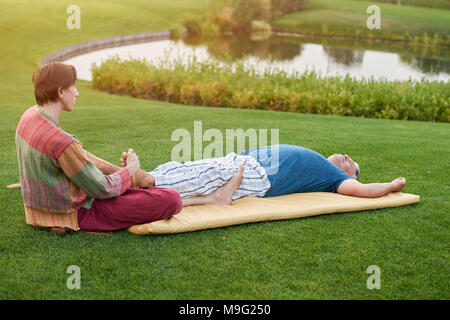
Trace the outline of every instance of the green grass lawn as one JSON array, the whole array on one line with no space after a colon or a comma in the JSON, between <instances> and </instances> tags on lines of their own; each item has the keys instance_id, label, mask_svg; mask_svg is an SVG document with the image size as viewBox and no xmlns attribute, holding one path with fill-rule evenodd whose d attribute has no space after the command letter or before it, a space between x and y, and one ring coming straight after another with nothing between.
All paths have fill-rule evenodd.
<instances>
[{"instance_id":1,"label":"green grass lawn","mask_svg":"<svg viewBox=\"0 0 450 320\"><path fill-rule=\"evenodd\" d=\"M344 0L310 0L310 9L286 15L273 21L272 24L276 29L307 34L321 34L364 37L381 38L401 40L411 40L401 36L408 32L411 36L423 36L425 32L431 37L436 33L440 35L448 46L450 31L449 23L450 19L450 11L441 9L428 8L408 6L398 6L394 4L366 1ZM368 30L366 26L366 22L369 16L366 12L369 5L376 5L380 7L381 26L381 30Z\"/></svg>"},{"instance_id":2,"label":"green grass lawn","mask_svg":"<svg viewBox=\"0 0 450 320\"><path fill-rule=\"evenodd\" d=\"M174 235L156 236L137 236L125 230L106 236L77 233L63 238L26 226L20 190L5 190L4 186L18 181L14 136L16 126L22 112L34 103L31 76L41 58L48 52L67 45L104 36L169 28L183 12L201 10L207 1L178 0L166 1L139 1L135 8L126 2L79 1L82 13L82 30L65 29L66 8L71 2L4 1L0 3L1 12L0 29L2 39L0 73L0 136L2 165L0 171L0 299L317 299L450 299L448 234L449 226L449 125L444 123L384 120L246 110L191 107L110 95L92 90L89 83L80 81L78 85L80 96L74 111L61 117L61 128L78 136L86 149L116 164L122 151L132 146L139 155L143 169L151 169L159 163L170 160L170 152L175 143L170 140L171 132L179 127L193 131L193 120L203 120L203 129L217 128L223 131L227 128L279 128L281 143L297 144L327 154L338 152L347 153L360 164L362 182L389 181L399 176L407 177L405 192L421 195L421 203L412 206L282 221L257 223ZM81 290L70 290L66 288L67 269L72 264L81 268ZM368 290L366 268L377 264L381 270L381 290Z\"/></svg>"}]
</instances>

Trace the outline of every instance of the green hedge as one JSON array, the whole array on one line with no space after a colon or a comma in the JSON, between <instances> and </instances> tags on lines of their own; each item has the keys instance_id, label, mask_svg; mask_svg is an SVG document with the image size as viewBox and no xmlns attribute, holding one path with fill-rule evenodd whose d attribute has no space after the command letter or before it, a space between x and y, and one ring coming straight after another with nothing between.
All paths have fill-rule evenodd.
<instances>
[{"instance_id":1,"label":"green hedge","mask_svg":"<svg viewBox=\"0 0 450 320\"><path fill-rule=\"evenodd\" d=\"M233 72L231 65L212 62L201 63L192 58L187 65L179 61L161 61L158 65L149 63L143 60L122 60L116 57L103 62L100 66L93 65L93 84L94 88L116 94L183 104L293 112L410 120L450 122L450 109L449 105L450 85L444 82L422 80L418 81L378 81L371 79L356 80L349 77L337 77L323 78L312 72L288 75L281 70L266 70L263 75L250 68L245 69L242 63L236 63Z\"/></svg>"}]
</instances>

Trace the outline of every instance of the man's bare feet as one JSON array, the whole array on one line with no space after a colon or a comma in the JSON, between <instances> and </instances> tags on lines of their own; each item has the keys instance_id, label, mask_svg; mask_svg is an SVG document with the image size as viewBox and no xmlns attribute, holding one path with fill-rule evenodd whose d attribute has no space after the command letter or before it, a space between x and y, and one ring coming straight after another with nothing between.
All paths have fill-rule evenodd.
<instances>
[{"instance_id":1,"label":"man's bare feet","mask_svg":"<svg viewBox=\"0 0 450 320\"><path fill-rule=\"evenodd\" d=\"M145 188L150 188L155 186L155 180L153 176L149 173L142 170L143 169L138 169L138 170L131 178L132 183L132 187ZM126 152L123 152L120 160L122 168L126 166L127 155Z\"/></svg>"},{"instance_id":2,"label":"man's bare feet","mask_svg":"<svg viewBox=\"0 0 450 320\"><path fill-rule=\"evenodd\" d=\"M406 179L402 177L400 177L392 181L393 185L394 183L394 188L393 192L398 192L402 190L406 183Z\"/></svg>"},{"instance_id":3,"label":"man's bare feet","mask_svg":"<svg viewBox=\"0 0 450 320\"><path fill-rule=\"evenodd\" d=\"M232 201L232 196L237 189L240 185L242 181L242 176L244 168L241 164L237 171L229 181L224 185L213 192L206 196L211 198L211 204L231 205Z\"/></svg>"}]
</instances>

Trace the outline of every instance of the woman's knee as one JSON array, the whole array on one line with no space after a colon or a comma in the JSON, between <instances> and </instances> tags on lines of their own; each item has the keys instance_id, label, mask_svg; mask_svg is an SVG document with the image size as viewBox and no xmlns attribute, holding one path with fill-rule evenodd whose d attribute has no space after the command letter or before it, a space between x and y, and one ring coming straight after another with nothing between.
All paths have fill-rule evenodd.
<instances>
[{"instance_id":1,"label":"woman's knee","mask_svg":"<svg viewBox=\"0 0 450 320\"><path fill-rule=\"evenodd\" d=\"M182 202L181 198L179 194L176 190L163 188L151 188L146 192L147 198L145 202L147 202L146 209L154 215L155 215L156 220L166 219L180 212L182 208Z\"/></svg>"},{"instance_id":2,"label":"woman's knee","mask_svg":"<svg viewBox=\"0 0 450 320\"><path fill-rule=\"evenodd\" d=\"M166 189L166 190L168 193L169 202L169 206L168 211L170 211L172 215L175 214L179 213L182 209L182 200L178 192L178 191L171 189Z\"/></svg>"}]
</instances>

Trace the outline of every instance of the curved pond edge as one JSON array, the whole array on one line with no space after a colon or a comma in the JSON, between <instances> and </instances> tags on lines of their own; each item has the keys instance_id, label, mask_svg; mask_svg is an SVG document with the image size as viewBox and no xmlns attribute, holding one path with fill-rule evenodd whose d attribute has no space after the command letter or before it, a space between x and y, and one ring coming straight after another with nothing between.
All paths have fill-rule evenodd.
<instances>
[{"instance_id":1,"label":"curved pond edge","mask_svg":"<svg viewBox=\"0 0 450 320\"><path fill-rule=\"evenodd\" d=\"M317 34L305 34L293 32L288 32L281 29L273 28L270 35L275 35L283 37L304 38L319 38L326 39L345 40L366 41L378 43L389 43L405 45L412 45L413 43L408 41L396 40L392 39L380 38L371 38L365 37L345 36L331 35ZM450 48L450 46L444 45L429 47L434 48L442 50ZM421 44L419 47L423 47Z\"/></svg>"},{"instance_id":2,"label":"curved pond edge","mask_svg":"<svg viewBox=\"0 0 450 320\"><path fill-rule=\"evenodd\" d=\"M44 56L39 62L40 66L52 62L60 62L74 57L83 54L102 49L111 48L127 45L155 41L172 39L172 32L169 30L159 30L161 31L156 31L113 36L86 41L64 47L54 51ZM322 36L306 35L299 33L285 32L274 28L270 34L273 35L285 37L295 37L300 38L304 37L323 38L328 38L344 40L369 40L360 38L340 36ZM401 44L410 44L407 42L382 39L375 39L369 39L374 42L389 42ZM189 36L186 28L183 28L181 34L181 38ZM449 48L440 46L439 48Z\"/></svg>"},{"instance_id":3,"label":"curved pond edge","mask_svg":"<svg viewBox=\"0 0 450 320\"><path fill-rule=\"evenodd\" d=\"M172 38L172 34L170 30L163 30L157 31L139 33L114 36L97 39L86 41L71 45L65 47L54 51L44 56L39 62L41 66L51 62L60 62L82 54L83 54L102 49L110 48L127 45L162 40L168 40ZM182 29L181 37L186 36L186 30Z\"/></svg>"}]
</instances>

